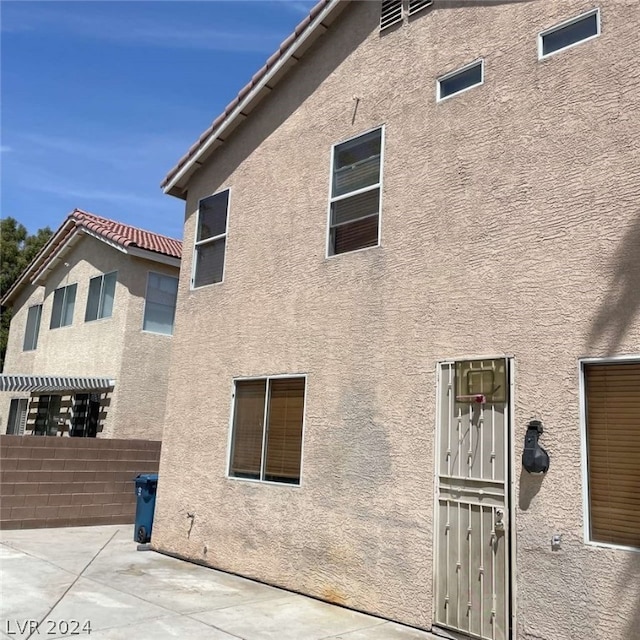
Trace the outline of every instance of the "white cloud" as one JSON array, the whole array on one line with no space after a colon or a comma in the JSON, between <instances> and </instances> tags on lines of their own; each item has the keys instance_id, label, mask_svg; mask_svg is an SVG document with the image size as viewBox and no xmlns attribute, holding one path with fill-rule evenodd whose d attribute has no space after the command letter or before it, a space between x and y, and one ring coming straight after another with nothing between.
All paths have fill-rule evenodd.
<instances>
[{"instance_id":1,"label":"white cloud","mask_svg":"<svg viewBox=\"0 0 640 640\"><path fill-rule=\"evenodd\" d=\"M10 146L4 145L0 145L0 153L7 153L13 151L13 150Z\"/></svg>"},{"instance_id":2,"label":"white cloud","mask_svg":"<svg viewBox=\"0 0 640 640\"><path fill-rule=\"evenodd\" d=\"M23 12L19 10L20 3L15 2L10 5L11 14L5 9L1 28L3 32L31 32L44 31L70 35L90 40L124 44L131 46L142 46L223 51L269 53L283 38L281 30L264 29L245 22L225 28L204 26L200 23L184 24L170 23L153 15L122 16L102 14L97 10L89 14L70 11L42 9ZM301 10L305 2L286 2L294 9ZM25 1L26 9L30 3Z\"/></svg>"}]
</instances>

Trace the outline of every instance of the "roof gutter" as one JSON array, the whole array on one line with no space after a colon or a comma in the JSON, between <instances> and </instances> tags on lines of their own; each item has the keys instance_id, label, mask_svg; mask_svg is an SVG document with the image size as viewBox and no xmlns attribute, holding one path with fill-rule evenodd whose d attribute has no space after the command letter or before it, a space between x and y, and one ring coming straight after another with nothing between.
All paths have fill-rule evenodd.
<instances>
[{"instance_id":1,"label":"roof gutter","mask_svg":"<svg viewBox=\"0 0 640 640\"><path fill-rule=\"evenodd\" d=\"M197 150L185 163L181 168L179 164L173 169L180 167L173 176L167 179L163 186L164 193L186 199L186 191L178 184L196 164L201 164L200 160L215 142L223 143L225 141L220 138L235 122L239 117L246 118L248 113L244 110L259 97L258 96L265 88L270 91L274 88L269 83L275 79L274 86L277 82L277 76L290 61L294 64L300 59L295 54L301 50L306 44L310 44L320 35L317 31L321 28L323 34L329 27L322 22L345 0L331 0L313 19L277 61L233 108L228 107L223 120L218 127L214 128Z\"/></svg>"}]
</instances>

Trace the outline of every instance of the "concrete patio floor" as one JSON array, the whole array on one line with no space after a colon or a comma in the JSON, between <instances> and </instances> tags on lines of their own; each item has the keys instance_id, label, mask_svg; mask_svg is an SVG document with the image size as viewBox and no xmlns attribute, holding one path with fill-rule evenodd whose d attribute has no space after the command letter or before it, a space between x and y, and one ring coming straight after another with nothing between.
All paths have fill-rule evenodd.
<instances>
[{"instance_id":1,"label":"concrete patio floor","mask_svg":"<svg viewBox=\"0 0 640 640\"><path fill-rule=\"evenodd\" d=\"M433 640L433 635L242 578L148 551L139 551L133 539L133 527L126 524L94 527L0 531L0 639L9 639L83 637L99 640L164 640L170 638L185 640L380 640Z\"/></svg>"}]
</instances>

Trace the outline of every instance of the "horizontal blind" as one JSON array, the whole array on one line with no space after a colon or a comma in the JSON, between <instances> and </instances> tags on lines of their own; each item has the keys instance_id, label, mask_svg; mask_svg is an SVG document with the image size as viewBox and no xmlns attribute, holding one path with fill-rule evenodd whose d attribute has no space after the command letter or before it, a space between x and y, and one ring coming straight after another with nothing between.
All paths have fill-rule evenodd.
<instances>
[{"instance_id":1,"label":"horizontal blind","mask_svg":"<svg viewBox=\"0 0 640 640\"><path fill-rule=\"evenodd\" d=\"M266 380L252 380L248 381L237 381L235 391L235 403L232 451L230 470L230 475L259 479L261 467L264 411L266 384Z\"/></svg>"},{"instance_id":2,"label":"horizontal blind","mask_svg":"<svg viewBox=\"0 0 640 640\"><path fill-rule=\"evenodd\" d=\"M378 245L378 229L379 219L377 214L354 222L336 227L331 230L332 250L333 254L338 254Z\"/></svg>"},{"instance_id":3,"label":"horizontal blind","mask_svg":"<svg viewBox=\"0 0 640 640\"><path fill-rule=\"evenodd\" d=\"M585 364L589 493L591 524L591 536L594 541L640 547L640 363L623 364Z\"/></svg>"},{"instance_id":4,"label":"horizontal blind","mask_svg":"<svg viewBox=\"0 0 640 640\"><path fill-rule=\"evenodd\" d=\"M305 382L304 378L292 378L290 379L271 379L270 384L268 415L267 448L265 466L265 479L289 482L298 482L300 477L300 468Z\"/></svg>"}]
</instances>

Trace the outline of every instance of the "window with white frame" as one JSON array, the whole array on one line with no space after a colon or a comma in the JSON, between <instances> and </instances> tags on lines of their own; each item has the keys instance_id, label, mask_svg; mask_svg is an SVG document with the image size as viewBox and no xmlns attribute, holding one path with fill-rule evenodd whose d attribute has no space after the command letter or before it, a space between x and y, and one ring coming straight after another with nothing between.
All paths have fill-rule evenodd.
<instances>
[{"instance_id":1,"label":"window with white frame","mask_svg":"<svg viewBox=\"0 0 640 640\"><path fill-rule=\"evenodd\" d=\"M305 377L275 377L235 381L229 476L233 477L291 484L300 484L300 476L305 390Z\"/></svg>"},{"instance_id":2,"label":"window with white frame","mask_svg":"<svg viewBox=\"0 0 640 640\"><path fill-rule=\"evenodd\" d=\"M29 307L27 315L27 319L23 344L23 350L26 351L35 350L37 347L40 324L42 308L41 304Z\"/></svg>"},{"instance_id":3,"label":"window with white frame","mask_svg":"<svg viewBox=\"0 0 640 640\"><path fill-rule=\"evenodd\" d=\"M73 321L73 316L76 297L77 283L56 289L54 293L52 313L50 323L50 329L71 325Z\"/></svg>"},{"instance_id":4,"label":"window with white frame","mask_svg":"<svg viewBox=\"0 0 640 640\"><path fill-rule=\"evenodd\" d=\"M588 492L588 526L590 541L640 548L640 361L628 362L613 361L606 363L583 363L587 478Z\"/></svg>"},{"instance_id":5,"label":"window with white frame","mask_svg":"<svg viewBox=\"0 0 640 640\"><path fill-rule=\"evenodd\" d=\"M555 26L539 34L539 58L544 58L580 43L596 37L600 34L600 14L599 9L595 9L589 12Z\"/></svg>"},{"instance_id":6,"label":"window with white frame","mask_svg":"<svg viewBox=\"0 0 640 640\"><path fill-rule=\"evenodd\" d=\"M89 291L85 316L85 322L105 318L112 317L117 277L117 272L112 272L95 277L90 280Z\"/></svg>"},{"instance_id":7,"label":"window with white frame","mask_svg":"<svg viewBox=\"0 0 640 640\"><path fill-rule=\"evenodd\" d=\"M381 201L382 147L383 129L379 128L333 147L329 225L329 238L328 255L334 255L379 245L379 236Z\"/></svg>"},{"instance_id":8,"label":"window with white frame","mask_svg":"<svg viewBox=\"0 0 640 640\"><path fill-rule=\"evenodd\" d=\"M200 200L199 204L198 221L196 235L192 287L196 288L206 285L222 282L224 274L229 198L229 189Z\"/></svg>"},{"instance_id":9,"label":"window with white frame","mask_svg":"<svg viewBox=\"0 0 640 640\"><path fill-rule=\"evenodd\" d=\"M440 101L482 84L484 80L484 64L483 60L479 60L472 63L450 73L444 75L437 79L437 100Z\"/></svg>"},{"instance_id":10,"label":"window with white frame","mask_svg":"<svg viewBox=\"0 0 640 640\"><path fill-rule=\"evenodd\" d=\"M143 324L143 331L172 335L173 331L179 278L149 271L147 282Z\"/></svg>"}]
</instances>

